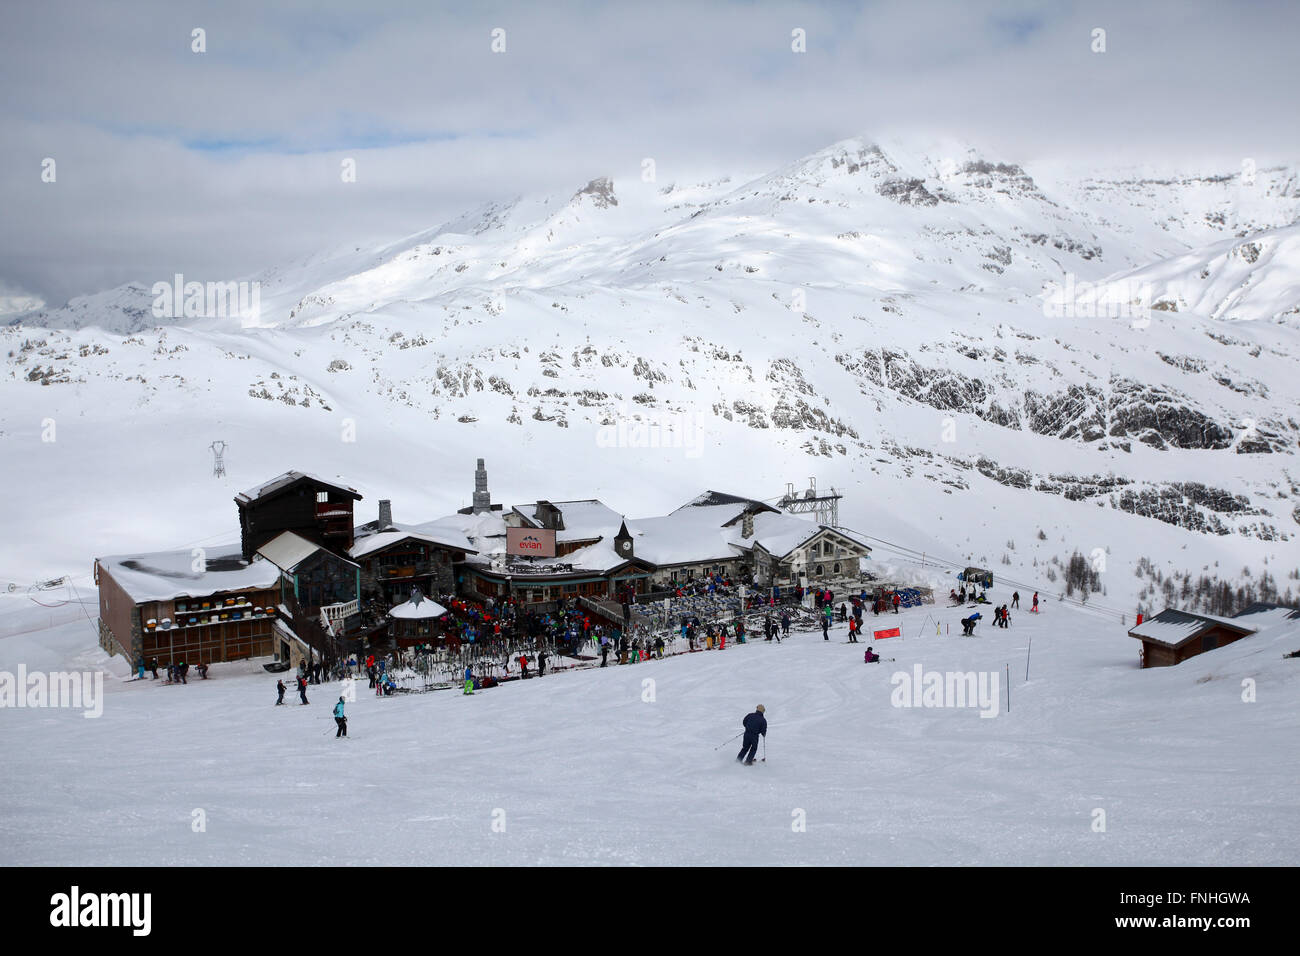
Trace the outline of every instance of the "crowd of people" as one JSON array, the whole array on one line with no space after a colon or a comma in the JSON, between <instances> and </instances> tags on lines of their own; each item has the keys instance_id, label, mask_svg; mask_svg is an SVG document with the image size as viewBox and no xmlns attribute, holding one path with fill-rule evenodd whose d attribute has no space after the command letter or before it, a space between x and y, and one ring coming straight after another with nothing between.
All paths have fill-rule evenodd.
<instances>
[{"instance_id":1,"label":"crowd of people","mask_svg":"<svg viewBox=\"0 0 1300 956\"><path fill-rule=\"evenodd\" d=\"M165 665L166 678L162 683L169 684L179 683L187 684L190 665L182 660ZM147 663L142 656L137 658L136 665L137 679L143 679L146 670L151 671L151 679L159 679L158 669L161 665L156 657L151 658ZM199 663L195 669L201 679L207 679L209 667L208 663Z\"/></svg>"}]
</instances>

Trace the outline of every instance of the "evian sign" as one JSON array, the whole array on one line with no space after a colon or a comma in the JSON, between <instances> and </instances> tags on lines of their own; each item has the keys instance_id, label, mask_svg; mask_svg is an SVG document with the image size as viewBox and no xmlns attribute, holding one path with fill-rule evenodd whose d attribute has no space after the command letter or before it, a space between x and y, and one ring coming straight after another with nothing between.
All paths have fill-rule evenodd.
<instances>
[{"instance_id":1,"label":"evian sign","mask_svg":"<svg viewBox=\"0 0 1300 956\"><path fill-rule=\"evenodd\" d=\"M507 554L550 558L556 556L556 532L552 529L524 528L507 528Z\"/></svg>"}]
</instances>

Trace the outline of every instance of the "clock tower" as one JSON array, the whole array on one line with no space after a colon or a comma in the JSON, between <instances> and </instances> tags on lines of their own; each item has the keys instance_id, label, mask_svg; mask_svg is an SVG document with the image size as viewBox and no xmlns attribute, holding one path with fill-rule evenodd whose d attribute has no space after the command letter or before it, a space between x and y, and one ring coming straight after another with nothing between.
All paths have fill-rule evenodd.
<instances>
[{"instance_id":1,"label":"clock tower","mask_svg":"<svg viewBox=\"0 0 1300 956\"><path fill-rule=\"evenodd\" d=\"M632 536L626 527L625 519L621 524L618 532L614 538L614 546L617 553L622 559L627 560L632 558L634 554L634 545Z\"/></svg>"}]
</instances>

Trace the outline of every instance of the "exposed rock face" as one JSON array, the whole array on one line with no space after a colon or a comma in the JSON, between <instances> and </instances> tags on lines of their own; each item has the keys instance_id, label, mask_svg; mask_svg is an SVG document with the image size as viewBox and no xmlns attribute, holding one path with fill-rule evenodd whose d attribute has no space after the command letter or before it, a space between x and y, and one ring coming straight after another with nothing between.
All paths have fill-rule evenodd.
<instances>
[{"instance_id":1,"label":"exposed rock face","mask_svg":"<svg viewBox=\"0 0 1300 956\"><path fill-rule=\"evenodd\" d=\"M600 177L591 181L574 195L575 200L580 199L585 196L589 196L596 207L601 208L607 208L618 205L618 201L615 195L612 181L606 177Z\"/></svg>"},{"instance_id":2,"label":"exposed rock face","mask_svg":"<svg viewBox=\"0 0 1300 956\"><path fill-rule=\"evenodd\" d=\"M903 205L922 206L936 206L941 199L929 191L921 179L912 179L892 179L882 182L877 188L879 194Z\"/></svg>"}]
</instances>

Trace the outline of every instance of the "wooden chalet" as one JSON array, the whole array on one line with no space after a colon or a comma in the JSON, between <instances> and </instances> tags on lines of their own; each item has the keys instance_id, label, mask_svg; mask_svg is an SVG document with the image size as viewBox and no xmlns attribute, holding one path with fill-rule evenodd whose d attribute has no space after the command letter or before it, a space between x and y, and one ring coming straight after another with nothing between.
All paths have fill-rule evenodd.
<instances>
[{"instance_id":1,"label":"wooden chalet","mask_svg":"<svg viewBox=\"0 0 1300 956\"><path fill-rule=\"evenodd\" d=\"M1189 658L1231 643L1255 633L1257 629L1239 618L1225 618L1212 615L1166 609L1130 629L1128 635L1142 642L1142 668L1176 665Z\"/></svg>"},{"instance_id":2,"label":"wooden chalet","mask_svg":"<svg viewBox=\"0 0 1300 956\"><path fill-rule=\"evenodd\" d=\"M349 649L345 638L359 627L360 565L290 531L285 531L259 548L257 555L277 570L279 617L276 624L277 656L295 662L298 657L336 659Z\"/></svg>"},{"instance_id":3,"label":"wooden chalet","mask_svg":"<svg viewBox=\"0 0 1300 956\"><path fill-rule=\"evenodd\" d=\"M289 531L342 555L347 553L354 543L353 503L363 497L354 489L339 485L299 471L290 471L234 497L239 510L242 549L245 559L250 560L262 546L283 532Z\"/></svg>"},{"instance_id":4,"label":"wooden chalet","mask_svg":"<svg viewBox=\"0 0 1300 956\"><path fill-rule=\"evenodd\" d=\"M355 527L355 543L347 553L361 568L361 596L363 601L373 601L385 608L406 601L413 587L427 595L453 594L456 589L456 565L466 560L467 554L477 553L465 536L451 529L435 527L426 531L419 526L400 525L393 522L390 501L380 500L379 520Z\"/></svg>"},{"instance_id":5,"label":"wooden chalet","mask_svg":"<svg viewBox=\"0 0 1300 956\"><path fill-rule=\"evenodd\" d=\"M111 654L122 653L132 665L155 658L162 664L184 661L189 664L228 662L273 654L273 634L279 596L279 570L263 561L247 562L239 552L198 557L190 550L96 558L93 575L99 590L99 644Z\"/></svg>"}]
</instances>

